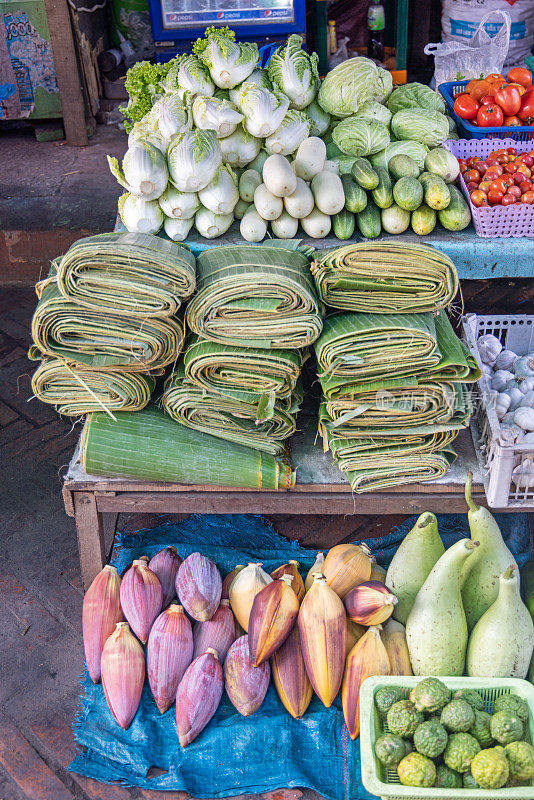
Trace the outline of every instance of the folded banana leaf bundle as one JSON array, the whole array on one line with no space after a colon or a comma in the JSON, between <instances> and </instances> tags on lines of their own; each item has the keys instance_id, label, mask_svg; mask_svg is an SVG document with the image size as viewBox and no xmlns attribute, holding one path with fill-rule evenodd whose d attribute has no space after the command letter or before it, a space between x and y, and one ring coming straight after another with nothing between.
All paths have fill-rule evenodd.
<instances>
[{"instance_id":1,"label":"folded banana leaf bundle","mask_svg":"<svg viewBox=\"0 0 534 800\"><path fill-rule=\"evenodd\" d=\"M191 485L218 485L243 488L288 489L294 485L294 473L287 461L233 442L223 442L218 438L185 427L154 406L150 405L135 414L117 412L115 421L102 411L88 416L81 436L79 457L87 474L181 483Z\"/></svg>"},{"instance_id":2,"label":"folded banana leaf bundle","mask_svg":"<svg viewBox=\"0 0 534 800\"><path fill-rule=\"evenodd\" d=\"M247 245L219 247L204 251L197 257L197 292L188 305L186 320L190 329L201 336L215 342L250 347L291 349L305 347L316 340L322 329L322 306L318 299L309 266L309 259L303 252L266 244L259 246Z\"/></svg>"},{"instance_id":3,"label":"folded banana leaf bundle","mask_svg":"<svg viewBox=\"0 0 534 800\"><path fill-rule=\"evenodd\" d=\"M386 314L403 313L422 313L446 307L457 293L459 284L455 266L449 257L429 245L385 241L355 243L318 255L311 268L320 298L327 305L333 308Z\"/></svg>"},{"instance_id":4,"label":"folded banana leaf bundle","mask_svg":"<svg viewBox=\"0 0 534 800\"><path fill-rule=\"evenodd\" d=\"M401 381L390 380L368 385L365 390L352 396L348 395L322 401L320 412L320 425L329 431L333 437L346 438L356 434L367 435L383 432L387 434L417 432L426 427L435 430L440 427L460 429L467 427L472 411L472 406L469 393L464 385L412 378Z\"/></svg>"},{"instance_id":5,"label":"folded banana leaf bundle","mask_svg":"<svg viewBox=\"0 0 534 800\"><path fill-rule=\"evenodd\" d=\"M142 233L106 233L77 240L62 258L57 260L57 280L60 293L66 298L87 308L104 312L109 311L139 318L172 316L177 313L183 299L191 296L195 288L196 259L186 247L165 239Z\"/></svg>"},{"instance_id":6,"label":"folded banana leaf bundle","mask_svg":"<svg viewBox=\"0 0 534 800\"><path fill-rule=\"evenodd\" d=\"M455 334L445 312L441 311L436 314L400 314L386 315L342 312L326 318L322 334L315 345L319 368L319 375L324 393L329 399L355 392L366 384L392 378L407 378L423 376L433 380L445 380L449 382L473 382L481 376L478 366L466 347Z\"/></svg>"},{"instance_id":7,"label":"folded banana leaf bundle","mask_svg":"<svg viewBox=\"0 0 534 800\"><path fill-rule=\"evenodd\" d=\"M55 405L59 414L74 417L105 409L109 412L124 411L138 411L144 408L149 401L156 381L151 376L118 370L105 372L86 368L82 366L70 365L62 359L52 358L43 360L32 377L32 389L36 398L45 403Z\"/></svg>"},{"instance_id":8,"label":"folded banana leaf bundle","mask_svg":"<svg viewBox=\"0 0 534 800\"><path fill-rule=\"evenodd\" d=\"M39 301L33 316L31 330L33 340L40 353L46 356L63 358L68 362L103 371L119 369L130 372L147 372L160 369L176 360L182 349L184 337L183 322L177 317L161 318L157 317L140 319L109 311L105 313L86 308L63 297L58 288L53 268L48 278L36 285Z\"/></svg>"},{"instance_id":9,"label":"folded banana leaf bundle","mask_svg":"<svg viewBox=\"0 0 534 800\"><path fill-rule=\"evenodd\" d=\"M181 365L168 380L161 401L163 409L173 418L187 427L275 455L284 452L284 441L293 434L296 428L296 416L302 397L302 389L298 383L292 396L276 400L273 405L258 405L259 394L250 402L227 395L211 393L197 386L186 378L184 369Z\"/></svg>"},{"instance_id":10,"label":"folded banana leaf bundle","mask_svg":"<svg viewBox=\"0 0 534 800\"><path fill-rule=\"evenodd\" d=\"M412 446L403 438L391 438L388 443L368 450L361 447L359 438L355 446L352 439L332 439L327 432L328 444L340 468L344 471L353 491L360 493L396 486L434 480L444 475L456 459L456 455L450 444L456 434L455 432L429 435L428 441Z\"/></svg>"},{"instance_id":11,"label":"folded banana leaf bundle","mask_svg":"<svg viewBox=\"0 0 534 800\"><path fill-rule=\"evenodd\" d=\"M257 348L248 348L213 342L194 335L187 340L183 359L185 375L190 382L209 393L219 394L258 407L258 414L263 415L279 401L290 400L295 390L302 366L308 357L308 352L304 350L268 350Z\"/></svg>"},{"instance_id":12,"label":"folded banana leaf bundle","mask_svg":"<svg viewBox=\"0 0 534 800\"><path fill-rule=\"evenodd\" d=\"M426 454L447 448L458 435L458 431L454 429L427 433L407 433L403 435L359 435L348 438L339 438L335 436L330 436L327 430L323 428L323 433L325 450L330 449L340 468L345 472L374 464L376 459L381 462L384 458L401 458L405 456Z\"/></svg>"}]
</instances>

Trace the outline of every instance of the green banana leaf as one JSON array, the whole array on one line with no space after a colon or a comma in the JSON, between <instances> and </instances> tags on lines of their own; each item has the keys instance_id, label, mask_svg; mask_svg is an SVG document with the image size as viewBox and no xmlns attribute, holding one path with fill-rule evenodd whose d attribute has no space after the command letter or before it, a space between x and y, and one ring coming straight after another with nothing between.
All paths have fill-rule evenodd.
<instances>
[{"instance_id":1,"label":"green banana leaf","mask_svg":"<svg viewBox=\"0 0 534 800\"><path fill-rule=\"evenodd\" d=\"M109 412L124 411L138 411L144 408L149 402L156 380L148 375L125 372L121 370L102 372L79 366L71 366L63 360L53 358L43 360L32 376L32 389L36 398L45 403L54 405L59 414L74 417L105 409Z\"/></svg>"},{"instance_id":2,"label":"green banana leaf","mask_svg":"<svg viewBox=\"0 0 534 800\"><path fill-rule=\"evenodd\" d=\"M270 406L259 407L258 403L248 403L226 395L210 393L187 380L181 365L168 380L161 401L163 409L173 418L187 427L275 455L284 452L284 441L293 434L296 428L296 415L302 396L302 387L290 397L275 402Z\"/></svg>"},{"instance_id":3,"label":"green banana leaf","mask_svg":"<svg viewBox=\"0 0 534 800\"><path fill-rule=\"evenodd\" d=\"M386 457L392 460L408 455L427 454L447 448L458 435L458 430L447 430L425 434L409 434L402 436L361 436L350 438L341 438L325 435L325 449L330 449L339 467L344 471L349 471L383 462Z\"/></svg>"},{"instance_id":4,"label":"green banana leaf","mask_svg":"<svg viewBox=\"0 0 534 800\"><path fill-rule=\"evenodd\" d=\"M168 317L176 314L183 299L191 296L195 288L196 259L187 248L169 240L142 233L106 233L77 240L57 263L57 278L59 290L64 297L89 309L126 315L130 317Z\"/></svg>"},{"instance_id":5,"label":"green banana leaf","mask_svg":"<svg viewBox=\"0 0 534 800\"><path fill-rule=\"evenodd\" d=\"M240 346L270 349L289 349L305 347L316 340L322 329L322 306L317 297L309 266L308 256L299 251L270 246L267 242L261 246L241 245L219 247L204 251L197 257L197 292L188 305L186 318L189 328L199 335L212 341Z\"/></svg>"},{"instance_id":6,"label":"green banana leaf","mask_svg":"<svg viewBox=\"0 0 534 800\"><path fill-rule=\"evenodd\" d=\"M459 284L456 268L450 258L433 247L423 244L384 241L352 243L318 255L311 268L320 298L327 305L333 308L363 312L384 313L422 313L446 307L457 293Z\"/></svg>"},{"instance_id":7,"label":"green banana leaf","mask_svg":"<svg viewBox=\"0 0 534 800\"><path fill-rule=\"evenodd\" d=\"M33 316L31 330L33 340L40 353L46 356L63 358L71 364L75 363L93 369L106 371L119 368L129 372L147 372L161 368L175 361L182 350L184 338L183 321L178 317L141 319L111 312L104 313L83 307L63 297L59 291L55 277L55 271L53 267L49 277L35 286L39 300Z\"/></svg>"},{"instance_id":8,"label":"green banana leaf","mask_svg":"<svg viewBox=\"0 0 534 800\"><path fill-rule=\"evenodd\" d=\"M482 374L475 358L464 343L455 334L448 317L444 311L440 311L434 318L438 347L441 354L440 364L430 372L432 379L470 383L480 380Z\"/></svg>"},{"instance_id":9,"label":"green banana leaf","mask_svg":"<svg viewBox=\"0 0 534 800\"><path fill-rule=\"evenodd\" d=\"M331 435L341 438L351 437L356 432L363 435L388 431L417 431L422 427L446 426L459 429L467 426L472 410L469 392L462 384L404 379L402 383L394 380L370 384L367 390L354 395L322 400L320 412L320 426L324 427Z\"/></svg>"},{"instance_id":10,"label":"green banana leaf","mask_svg":"<svg viewBox=\"0 0 534 800\"><path fill-rule=\"evenodd\" d=\"M366 466L345 472L354 492L360 493L382 489L390 487L435 480L443 476L450 468L456 459L456 454L452 448L446 448L439 451L423 454L406 455L401 457L397 456L385 456L382 463L376 463L371 466Z\"/></svg>"},{"instance_id":11,"label":"green banana leaf","mask_svg":"<svg viewBox=\"0 0 534 800\"><path fill-rule=\"evenodd\" d=\"M245 446L230 442L185 427L151 404L135 414L117 412L115 421L102 411L88 416L81 436L79 457L86 472L93 475L112 476L144 480L174 482L192 485L219 485L233 487L275 489L289 489L294 485L295 475L287 461Z\"/></svg>"},{"instance_id":12,"label":"green banana leaf","mask_svg":"<svg viewBox=\"0 0 534 800\"><path fill-rule=\"evenodd\" d=\"M219 394L247 404L255 405L261 408L274 405L275 401L290 400L295 389L303 364L308 357L308 352L303 350L267 350L256 348L248 348L213 342L194 335L187 340L183 358L183 362L186 378L196 386L211 394Z\"/></svg>"}]
</instances>

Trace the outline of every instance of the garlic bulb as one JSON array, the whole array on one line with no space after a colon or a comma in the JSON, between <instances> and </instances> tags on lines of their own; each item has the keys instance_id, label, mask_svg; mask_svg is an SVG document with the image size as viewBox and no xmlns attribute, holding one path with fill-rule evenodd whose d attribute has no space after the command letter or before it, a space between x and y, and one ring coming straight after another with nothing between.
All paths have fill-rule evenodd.
<instances>
[{"instance_id":1,"label":"garlic bulb","mask_svg":"<svg viewBox=\"0 0 534 800\"><path fill-rule=\"evenodd\" d=\"M534 355L529 355L518 358L514 365L514 372L517 378L527 378L534 377Z\"/></svg>"},{"instance_id":2,"label":"garlic bulb","mask_svg":"<svg viewBox=\"0 0 534 800\"><path fill-rule=\"evenodd\" d=\"M514 422L521 428L526 431L534 431L534 408L526 407L519 407L514 413Z\"/></svg>"},{"instance_id":3,"label":"garlic bulb","mask_svg":"<svg viewBox=\"0 0 534 800\"><path fill-rule=\"evenodd\" d=\"M523 393L527 393L534 390L534 377L530 377L528 378L520 379L518 382L518 388L520 388Z\"/></svg>"},{"instance_id":4,"label":"garlic bulb","mask_svg":"<svg viewBox=\"0 0 534 800\"><path fill-rule=\"evenodd\" d=\"M495 361L493 365L493 370L511 370L514 363L518 358L517 354L510 350L505 349L500 352Z\"/></svg>"},{"instance_id":5,"label":"garlic bulb","mask_svg":"<svg viewBox=\"0 0 534 800\"><path fill-rule=\"evenodd\" d=\"M501 426L499 441L502 444L512 444L519 441L520 437L524 435L524 431L520 428L514 422Z\"/></svg>"},{"instance_id":6,"label":"garlic bulb","mask_svg":"<svg viewBox=\"0 0 534 800\"><path fill-rule=\"evenodd\" d=\"M495 404L495 409L498 419L502 421L510 406L511 400L510 395L505 393L497 393L492 395L492 399Z\"/></svg>"},{"instance_id":7,"label":"garlic bulb","mask_svg":"<svg viewBox=\"0 0 534 800\"><path fill-rule=\"evenodd\" d=\"M522 401L519 405L526 407L534 408L534 391L528 391L527 393L523 395L523 397Z\"/></svg>"},{"instance_id":8,"label":"garlic bulb","mask_svg":"<svg viewBox=\"0 0 534 800\"><path fill-rule=\"evenodd\" d=\"M530 489L534 488L534 460L530 457L526 457L520 464L513 469L512 476L512 480L518 489Z\"/></svg>"},{"instance_id":9,"label":"garlic bulb","mask_svg":"<svg viewBox=\"0 0 534 800\"><path fill-rule=\"evenodd\" d=\"M514 379L514 374L506 370L497 370L493 375L491 382L491 388L497 391L502 392L507 386L508 382Z\"/></svg>"},{"instance_id":10,"label":"garlic bulb","mask_svg":"<svg viewBox=\"0 0 534 800\"><path fill-rule=\"evenodd\" d=\"M499 339L491 334L485 334L478 339L477 344L481 360L485 363L492 366L503 348L503 347Z\"/></svg>"},{"instance_id":11,"label":"garlic bulb","mask_svg":"<svg viewBox=\"0 0 534 800\"><path fill-rule=\"evenodd\" d=\"M503 417L501 421L503 425L512 425L514 424L513 419L514 413L515 412L511 411L506 413Z\"/></svg>"},{"instance_id":12,"label":"garlic bulb","mask_svg":"<svg viewBox=\"0 0 534 800\"><path fill-rule=\"evenodd\" d=\"M523 401L524 397L523 393L517 388L513 388L505 390L505 394L509 395L511 400L508 411L515 411L519 406L524 405Z\"/></svg>"},{"instance_id":13,"label":"garlic bulb","mask_svg":"<svg viewBox=\"0 0 534 800\"><path fill-rule=\"evenodd\" d=\"M483 375L489 380L491 381L491 379L493 375L493 370L491 366L487 364L483 363L482 363L481 367Z\"/></svg>"}]
</instances>

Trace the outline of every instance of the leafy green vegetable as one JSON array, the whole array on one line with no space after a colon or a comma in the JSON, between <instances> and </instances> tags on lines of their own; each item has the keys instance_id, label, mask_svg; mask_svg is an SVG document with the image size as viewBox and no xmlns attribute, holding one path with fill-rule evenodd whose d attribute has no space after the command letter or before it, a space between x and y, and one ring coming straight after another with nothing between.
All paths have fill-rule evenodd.
<instances>
[{"instance_id":1,"label":"leafy green vegetable","mask_svg":"<svg viewBox=\"0 0 534 800\"><path fill-rule=\"evenodd\" d=\"M310 55L302 48L303 38L293 33L288 39L286 45L277 49L269 61L268 70L269 76L274 85L289 98L292 108L303 109L315 98L319 81L318 68L317 70L318 56L315 52Z\"/></svg>"},{"instance_id":2,"label":"leafy green vegetable","mask_svg":"<svg viewBox=\"0 0 534 800\"><path fill-rule=\"evenodd\" d=\"M254 43L236 43L235 38L235 32L226 27L220 28L208 26L205 32L205 38L196 40L193 46L194 54L208 67L212 79L218 87L225 89L232 89L247 78L252 73L259 59L258 45Z\"/></svg>"},{"instance_id":3,"label":"leafy green vegetable","mask_svg":"<svg viewBox=\"0 0 534 800\"><path fill-rule=\"evenodd\" d=\"M356 57L347 60L338 65L327 74L319 89L318 98L319 105L328 113L339 118L351 116L357 112L366 100L375 98L377 93L384 88L379 80L380 76L377 65L370 59L362 57Z\"/></svg>"},{"instance_id":4,"label":"leafy green vegetable","mask_svg":"<svg viewBox=\"0 0 534 800\"><path fill-rule=\"evenodd\" d=\"M415 140L429 146L437 146L447 139L449 134L449 126L447 117L439 112L420 108L406 108L395 113L391 121L391 132L399 139Z\"/></svg>"},{"instance_id":5,"label":"leafy green vegetable","mask_svg":"<svg viewBox=\"0 0 534 800\"><path fill-rule=\"evenodd\" d=\"M397 87L390 96L387 102L388 109L394 114L401 110L409 108L421 108L442 113L445 113L445 103L440 95L425 85L415 82Z\"/></svg>"},{"instance_id":6,"label":"leafy green vegetable","mask_svg":"<svg viewBox=\"0 0 534 800\"><path fill-rule=\"evenodd\" d=\"M394 155L401 154L405 154L411 157L417 164L420 169L423 170L425 158L430 149L420 142L409 140L392 142L383 150L371 156L369 160L374 168L382 168L387 169L389 161Z\"/></svg>"},{"instance_id":7,"label":"leafy green vegetable","mask_svg":"<svg viewBox=\"0 0 534 800\"><path fill-rule=\"evenodd\" d=\"M359 118L354 115L341 121L334 129L332 135L334 142L344 154L355 156L366 156L384 149L390 142L389 131L385 125L375 119Z\"/></svg>"},{"instance_id":8,"label":"leafy green vegetable","mask_svg":"<svg viewBox=\"0 0 534 800\"><path fill-rule=\"evenodd\" d=\"M125 129L129 133L134 123L139 121L151 110L154 97L164 92L163 81L171 68L175 64L175 59L163 64L153 64L147 61L138 62L128 70L125 82L125 87L129 96L128 106L120 108L125 117Z\"/></svg>"}]
</instances>

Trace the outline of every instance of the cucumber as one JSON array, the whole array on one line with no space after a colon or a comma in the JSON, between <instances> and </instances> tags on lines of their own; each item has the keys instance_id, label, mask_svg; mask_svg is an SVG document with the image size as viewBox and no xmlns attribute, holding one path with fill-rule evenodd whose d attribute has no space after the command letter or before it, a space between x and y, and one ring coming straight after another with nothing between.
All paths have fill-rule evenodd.
<instances>
[{"instance_id":1,"label":"cucumber","mask_svg":"<svg viewBox=\"0 0 534 800\"><path fill-rule=\"evenodd\" d=\"M419 181L423 187L424 191L424 200L427 205L436 210L445 209L448 205L451 197L449 187L442 178L429 172L423 172L419 177Z\"/></svg>"},{"instance_id":2,"label":"cucumber","mask_svg":"<svg viewBox=\"0 0 534 800\"><path fill-rule=\"evenodd\" d=\"M435 210L429 207L426 203L422 203L419 208L413 211L411 215L411 227L415 233L422 236L430 234L436 225L437 218L437 214Z\"/></svg>"},{"instance_id":3,"label":"cucumber","mask_svg":"<svg viewBox=\"0 0 534 800\"><path fill-rule=\"evenodd\" d=\"M351 172L352 176L363 189L371 190L377 187L379 182L379 177L376 171L372 167L367 159L360 157L355 160L352 166Z\"/></svg>"},{"instance_id":4,"label":"cucumber","mask_svg":"<svg viewBox=\"0 0 534 800\"><path fill-rule=\"evenodd\" d=\"M404 209L395 203L394 203L388 208L381 211L381 222L384 229L391 234L399 234L405 231L408 227L410 223L410 212Z\"/></svg>"},{"instance_id":5,"label":"cucumber","mask_svg":"<svg viewBox=\"0 0 534 800\"><path fill-rule=\"evenodd\" d=\"M380 211L372 199L373 198L369 198L366 208L362 211L356 214L356 223L361 233L364 237L372 239L379 237L381 230L381 222Z\"/></svg>"},{"instance_id":6,"label":"cucumber","mask_svg":"<svg viewBox=\"0 0 534 800\"><path fill-rule=\"evenodd\" d=\"M457 158L449 151L442 147L438 147L430 150L425 159L425 170L442 178L448 184L454 182L459 174L459 164Z\"/></svg>"},{"instance_id":7,"label":"cucumber","mask_svg":"<svg viewBox=\"0 0 534 800\"><path fill-rule=\"evenodd\" d=\"M409 211L413 211L418 208L423 201L424 194L423 187L417 178L413 177L401 177L395 184L393 188L393 197L396 203L403 209Z\"/></svg>"},{"instance_id":8,"label":"cucumber","mask_svg":"<svg viewBox=\"0 0 534 800\"><path fill-rule=\"evenodd\" d=\"M349 239L353 235L355 227L355 214L346 209L344 209L332 217L332 223L334 235L341 240Z\"/></svg>"},{"instance_id":9,"label":"cucumber","mask_svg":"<svg viewBox=\"0 0 534 800\"><path fill-rule=\"evenodd\" d=\"M341 176L341 178L345 195L345 208L349 211L355 213L363 211L367 204L367 195L363 188L353 179L351 175L345 174Z\"/></svg>"},{"instance_id":10,"label":"cucumber","mask_svg":"<svg viewBox=\"0 0 534 800\"><path fill-rule=\"evenodd\" d=\"M395 181L403 177L413 177L417 178L420 174L420 170L415 160L405 154L397 154L390 159L388 165L388 170Z\"/></svg>"},{"instance_id":11,"label":"cucumber","mask_svg":"<svg viewBox=\"0 0 534 800\"><path fill-rule=\"evenodd\" d=\"M445 208L438 211L438 218L443 227L452 231L459 231L465 229L469 224L471 220L471 213L468 205L461 193L456 186L451 184L447 187L450 193L450 204Z\"/></svg>"},{"instance_id":12,"label":"cucumber","mask_svg":"<svg viewBox=\"0 0 534 800\"><path fill-rule=\"evenodd\" d=\"M372 190L372 196L377 206L382 209L387 208L393 203L393 199L392 182L389 173L385 168L377 170L379 177L379 183L377 187Z\"/></svg>"}]
</instances>

